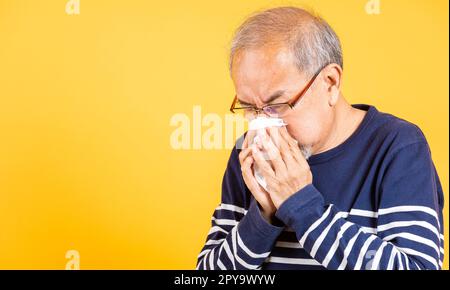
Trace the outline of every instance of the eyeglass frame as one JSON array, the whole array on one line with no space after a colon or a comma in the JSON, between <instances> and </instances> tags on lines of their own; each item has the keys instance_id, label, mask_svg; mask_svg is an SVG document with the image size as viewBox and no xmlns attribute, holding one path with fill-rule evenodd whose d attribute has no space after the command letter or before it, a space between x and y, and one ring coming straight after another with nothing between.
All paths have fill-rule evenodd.
<instances>
[{"instance_id":1,"label":"eyeglass frame","mask_svg":"<svg viewBox=\"0 0 450 290\"><path fill-rule=\"evenodd\" d=\"M301 99L306 93L319 75L327 65L326 65L319 70L318 70L305 87L296 95L290 100L286 102L270 104L265 105L261 108L259 108L255 106L237 107L237 109L235 106L238 101L237 94L235 95L234 99L230 108L230 110L233 114L236 113L235 110L240 110L251 109L258 114L262 112L263 113L267 115L267 114L264 110L265 108L270 107L284 105L288 105L292 110L296 106Z\"/></svg>"}]
</instances>

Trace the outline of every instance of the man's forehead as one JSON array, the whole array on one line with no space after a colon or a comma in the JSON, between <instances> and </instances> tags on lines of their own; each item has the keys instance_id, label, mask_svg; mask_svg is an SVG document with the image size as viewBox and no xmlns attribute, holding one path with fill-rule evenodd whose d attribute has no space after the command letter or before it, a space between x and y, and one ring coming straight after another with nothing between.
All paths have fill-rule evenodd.
<instances>
[{"instance_id":1,"label":"man's forehead","mask_svg":"<svg viewBox=\"0 0 450 290\"><path fill-rule=\"evenodd\" d=\"M242 53L236 56L236 61L233 65L232 77L234 82L237 95L239 100L252 105L256 96L262 103L269 103L276 98L284 95L286 91L293 83L298 82L300 74L297 68L294 64L291 57L286 51L278 52L271 51L265 56L261 56L262 50L255 50Z\"/></svg>"}]
</instances>

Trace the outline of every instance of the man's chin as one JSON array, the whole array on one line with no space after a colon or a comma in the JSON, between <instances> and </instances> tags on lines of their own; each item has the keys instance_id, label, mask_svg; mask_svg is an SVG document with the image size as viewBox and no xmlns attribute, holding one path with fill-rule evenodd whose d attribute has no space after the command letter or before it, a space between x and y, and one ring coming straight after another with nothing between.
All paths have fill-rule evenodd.
<instances>
[{"instance_id":1,"label":"man's chin","mask_svg":"<svg viewBox=\"0 0 450 290\"><path fill-rule=\"evenodd\" d=\"M307 161L312 154L312 146L308 145L299 145L300 150L303 155L304 156Z\"/></svg>"}]
</instances>

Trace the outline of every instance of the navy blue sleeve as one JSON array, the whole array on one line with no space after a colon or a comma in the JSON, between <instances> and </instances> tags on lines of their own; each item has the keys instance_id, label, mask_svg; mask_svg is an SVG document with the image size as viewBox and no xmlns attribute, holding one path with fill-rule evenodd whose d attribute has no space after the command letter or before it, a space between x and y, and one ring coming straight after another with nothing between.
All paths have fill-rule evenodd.
<instances>
[{"instance_id":1,"label":"navy blue sleeve","mask_svg":"<svg viewBox=\"0 0 450 290\"><path fill-rule=\"evenodd\" d=\"M372 231L346 220L348 213L342 211L332 204L326 204L320 192L312 185L307 186L288 198L277 211L276 216L287 225L294 229L301 245L310 255L328 269L441 269L443 260L442 209L440 199L442 194L428 145L424 139L397 147L387 156L386 167L377 186L378 202L378 210L361 213L378 219L377 229Z\"/></svg>"},{"instance_id":2,"label":"navy blue sleeve","mask_svg":"<svg viewBox=\"0 0 450 290\"><path fill-rule=\"evenodd\" d=\"M197 264L197 269L219 269L223 270L232 269L260 269L262 264L269 255L274 245L276 240L283 228L268 223L261 214L259 206L255 199L248 195L243 180L238 157L238 152L235 147L231 154L222 184L222 193L221 202L215 210L212 217L211 223L211 227L207 235L206 241L198 257Z\"/></svg>"}]
</instances>

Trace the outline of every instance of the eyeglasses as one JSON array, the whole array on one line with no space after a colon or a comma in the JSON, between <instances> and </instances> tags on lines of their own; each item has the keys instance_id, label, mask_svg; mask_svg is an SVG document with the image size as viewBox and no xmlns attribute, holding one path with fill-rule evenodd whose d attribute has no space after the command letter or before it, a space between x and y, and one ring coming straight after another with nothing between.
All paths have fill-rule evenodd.
<instances>
[{"instance_id":1,"label":"eyeglasses","mask_svg":"<svg viewBox=\"0 0 450 290\"><path fill-rule=\"evenodd\" d=\"M295 107L300 100L306 93L312 85L319 74L320 74L324 67L315 74L304 88L296 95L292 99L287 102L271 104L266 105L261 108L257 108L256 106L250 106L240 105L239 101L236 95L230 108L231 113L243 112L245 117L251 117L256 116L260 113L263 113L270 117L280 117L284 116L287 112Z\"/></svg>"}]
</instances>

